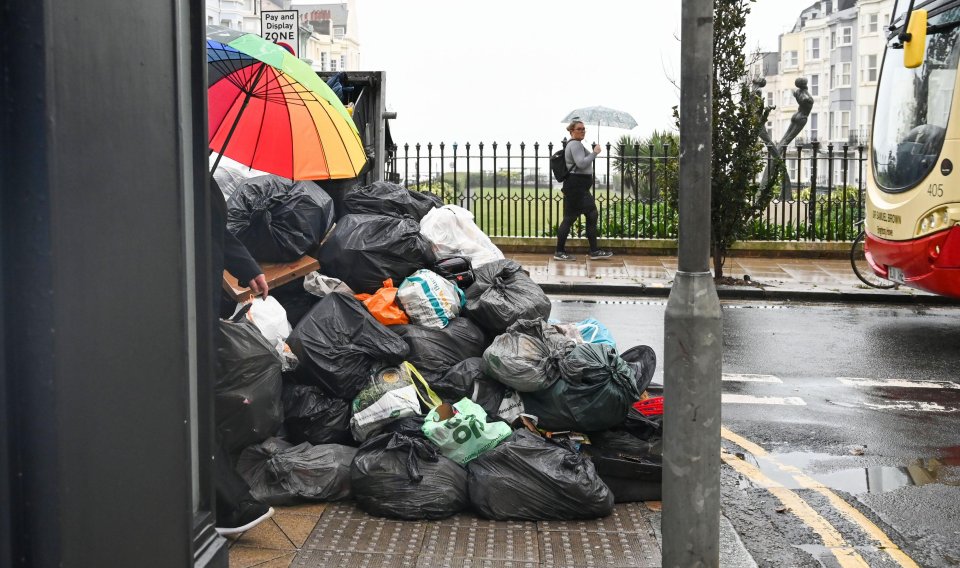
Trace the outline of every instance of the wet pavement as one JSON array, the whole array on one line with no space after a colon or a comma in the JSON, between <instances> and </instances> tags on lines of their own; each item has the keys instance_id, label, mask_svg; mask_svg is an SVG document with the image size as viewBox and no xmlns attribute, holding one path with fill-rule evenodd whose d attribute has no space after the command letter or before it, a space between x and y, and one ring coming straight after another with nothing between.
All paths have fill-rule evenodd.
<instances>
[{"instance_id":1,"label":"wet pavement","mask_svg":"<svg viewBox=\"0 0 960 568\"><path fill-rule=\"evenodd\" d=\"M768 300L797 300L823 302L878 302L903 303L958 304L957 300L945 298L903 286L888 290L875 289L865 285L854 274L848 259L739 257L731 257L725 262L724 275L739 281L738 285L722 285L717 288L720 299L729 298ZM555 261L550 254L516 253L506 255L521 264L548 294L598 294L648 296L667 296L677 270L677 258L673 256L618 255L606 260L590 260L583 254L574 255L575 261Z\"/></svg>"}]
</instances>

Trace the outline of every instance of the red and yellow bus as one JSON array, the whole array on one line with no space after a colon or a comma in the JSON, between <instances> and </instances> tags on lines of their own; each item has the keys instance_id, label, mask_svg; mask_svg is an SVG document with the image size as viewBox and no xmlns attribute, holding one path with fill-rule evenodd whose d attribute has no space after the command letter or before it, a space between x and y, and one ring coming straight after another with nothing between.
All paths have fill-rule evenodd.
<instances>
[{"instance_id":1,"label":"red and yellow bus","mask_svg":"<svg viewBox=\"0 0 960 568\"><path fill-rule=\"evenodd\" d=\"M866 256L875 274L904 285L942 295L960 297L960 96L954 96L958 89L958 62L960 58L960 0L898 0L894 13L877 90L868 172L866 177L867 201L865 232Z\"/></svg>"}]
</instances>

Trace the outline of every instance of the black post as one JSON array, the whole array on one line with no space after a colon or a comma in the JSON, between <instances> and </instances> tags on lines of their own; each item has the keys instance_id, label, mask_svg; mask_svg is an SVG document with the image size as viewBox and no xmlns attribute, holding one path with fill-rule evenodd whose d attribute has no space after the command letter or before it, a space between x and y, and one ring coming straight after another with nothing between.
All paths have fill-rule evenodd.
<instances>
[{"instance_id":1,"label":"black post","mask_svg":"<svg viewBox=\"0 0 960 568\"><path fill-rule=\"evenodd\" d=\"M227 567L227 542L214 533L211 512L212 382L205 374L212 357L210 240L203 3L183 0L129 4L106 0L75 1L4 2L5 13L16 7L16 17L0 18L0 196L0 451L0 566L136 566L140 568L179 566ZM149 21L149 25L118 26L105 35L103 21Z\"/></svg>"}]
</instances>

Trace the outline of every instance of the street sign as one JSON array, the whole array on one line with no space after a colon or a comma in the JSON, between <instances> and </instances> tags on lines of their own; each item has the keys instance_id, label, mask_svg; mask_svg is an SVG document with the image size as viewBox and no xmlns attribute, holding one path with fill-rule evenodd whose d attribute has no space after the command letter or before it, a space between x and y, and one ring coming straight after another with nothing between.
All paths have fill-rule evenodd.
<instances>
[{"instance_id":1,"label":"street sign","mask_svg":"<svg viewBox=\"0 0 960 568\"><path fill-rule=\"evenodd\" d=\"M261 36L265 39L283 47L296 57L298 55L299 37L299 10L281 10L279 11L261 11Z\"/></svg>"}]
</instances>

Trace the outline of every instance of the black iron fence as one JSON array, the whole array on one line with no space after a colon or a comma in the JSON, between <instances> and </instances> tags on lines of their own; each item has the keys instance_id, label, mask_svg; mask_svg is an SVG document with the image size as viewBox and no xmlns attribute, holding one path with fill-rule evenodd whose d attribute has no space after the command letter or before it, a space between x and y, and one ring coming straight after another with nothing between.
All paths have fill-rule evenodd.
<instances>
[{"instance_id":1,"label":"black iron fence","mask_svg":"<svg viewBox=\"0 0 960 568\"><path fill-rule=\"evenodd\" d=\"M554 237L562 215L562 194L550 171L549 158L562 144L429 144L398 146L387 166L388 178L409 188L436 193L447 203L458 205L472 212L478 225L490 236L531 237ZM780 148L784 168L778 171L771 156L765 175L776 176L776 196L763 213L747 222L743 240L798 241L851 241L857 233L856 223L863 219L866 148L862 145L842 144L822 144L815 142ZM619 154L615 145L608 144L595 163L595 183L593 189L600 215L600 237L636 239L672 239L677 237L678 214L670 196L675 196L680 179L677 147L634 146Z\"/></svg>"}]
</instances>

